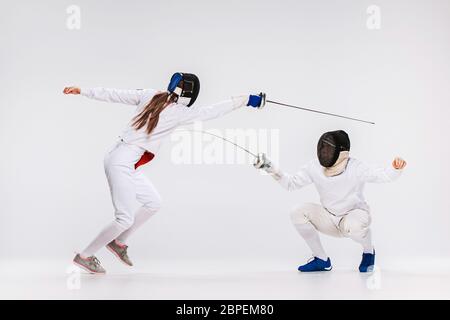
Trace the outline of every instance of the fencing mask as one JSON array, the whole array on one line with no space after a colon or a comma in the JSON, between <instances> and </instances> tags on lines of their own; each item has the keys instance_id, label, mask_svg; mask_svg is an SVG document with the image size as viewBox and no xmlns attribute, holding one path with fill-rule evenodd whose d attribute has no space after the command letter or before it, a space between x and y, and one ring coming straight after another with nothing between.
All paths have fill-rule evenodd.
<instances>
[{"instance_id":1,"label":"fencing mask","mask_svg":"<svg viewBox=\"0 0 450 320\"><path fill-rule=\"evenodd\" d=\"M323 167L327 168L331 167L335 164L339 157L340 151L350 151L350 141L348 136L346 132L342 130L337 130L324 133L320 138L317 147L317 155L320 163Z\"/></svg>"},{"instance_id":2,"label":"fencing mask","mask_svg":"<svg viewBox=\"0 0 450 320\"><path fill-rule=\"evenodd\" d=\"M167 90L171 93L175 93L178 97L177 102L186 106L189 107L194 103L198 96L200 88L200 83L198 78L195 74L177 72L172 76Z\"/></svg>"}]
</instances>

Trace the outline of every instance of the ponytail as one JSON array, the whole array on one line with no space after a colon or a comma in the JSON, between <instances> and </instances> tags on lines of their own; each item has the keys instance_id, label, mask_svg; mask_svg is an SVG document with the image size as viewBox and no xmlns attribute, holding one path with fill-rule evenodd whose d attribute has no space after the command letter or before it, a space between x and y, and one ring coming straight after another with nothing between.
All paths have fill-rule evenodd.
<instances>
[{"instance_id":1,"label":"ponytail","mask_svg":"<svg viewBox=\"0 0 450 320\"><path fill-rule=\"evenodd\" d=\"M137 131L147 125L146 130L147 134L150 134L154 129L158 123L160 114L166 107L177 100L177 96L174 94L166 91L155 94L147 105L143 109L140 113L133 118L132 125Z\"/></svg>"}]
</instances>

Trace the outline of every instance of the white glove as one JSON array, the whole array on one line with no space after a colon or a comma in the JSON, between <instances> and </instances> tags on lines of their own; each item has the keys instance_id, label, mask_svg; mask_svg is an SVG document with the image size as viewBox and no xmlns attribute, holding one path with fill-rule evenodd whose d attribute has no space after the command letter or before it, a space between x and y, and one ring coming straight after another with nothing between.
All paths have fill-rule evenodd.
<instances>
[{"instance_id":1,"label":"white glove","mask_svg":"<svg viewBox=\"0 0 450 320\"><path fill-rule=\"evenodd\" d=\"M264 153L259 153L256 157L253 164L256 169L262 169L266 171L267 172L269 172L272 167L272 163L271 162L266 156Z\"/></svg>"},{"instance_id":2,"label":"white glove","mask_svg":"<svg viewBox=\"0 0 450 320\"><path fill-rule=\"evenodd\" d=\"M274 164L268 159L264 153L259 153L256 157L253 164L255 168L264 170L266 172L270 175L276 180L280 180L282 177L282 175Z\"/></svg>"}]
</instances>

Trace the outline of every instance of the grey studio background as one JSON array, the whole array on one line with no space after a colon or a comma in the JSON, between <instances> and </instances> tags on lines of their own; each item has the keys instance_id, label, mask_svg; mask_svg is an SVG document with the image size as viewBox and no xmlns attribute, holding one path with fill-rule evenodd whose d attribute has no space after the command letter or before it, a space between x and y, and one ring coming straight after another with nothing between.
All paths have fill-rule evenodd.
<instances>
[{"instance_id":1,"label":"grey studio background","mask_svg":"<svg viewBox=\"0 0 450 320\"><path fill-rule=\"evenodd\" d=\"M63 96L63 86L130 88L165 88L173 71L196 72L203 86L197 104L205 105L225 99L232 95L263 91L272 99L376 121L374 126L269 105L262 112L244 109L204 124L205 128L227 129L231 128L280 129L279 163L285 171L294 172L304 163L314 157L317 139L325 130L344 129L349 133L352 144L351 155L370 163L389 165L396 154L404 157L409 164L400 180L386 185L366 185L366 197L372 209L374 239L380 266L426 264L433 259L450 259L448 191L450 186L448 135L450 92L449 59L450 1L441 1L151 1L2 1L0 15L0 139L1 143L0 170L0 257L1 261L24 260L31 266L45 260L70 261L74 251L82 249L112 217L113 212L103 166L103 156L132 115L133 107L93 101L81 96ZM156 262L177 260L175 269L193 262L200 274L208 265L197 261L221 261L231 268L252 267L263 261L265 267L277 266L293 270L309 257L309 251L290 223L289 210L297 203L319 201L314 186L290 194L267 176L261 175L249 165L175 165L171 160L172 142L168 139L154 160L145 170L164 198L163 209L132 238L130 253L137 264L146 259ZM357 268L361 247L347 240L323 237L323 242L336 267ZM67 7L77 5L81 10L81 29L67 29ZM367 28L367 7L377 4L381 11L380 29ZM101 251L98 258L112 265L109 253Z\"/></svg>"}]
</instances>

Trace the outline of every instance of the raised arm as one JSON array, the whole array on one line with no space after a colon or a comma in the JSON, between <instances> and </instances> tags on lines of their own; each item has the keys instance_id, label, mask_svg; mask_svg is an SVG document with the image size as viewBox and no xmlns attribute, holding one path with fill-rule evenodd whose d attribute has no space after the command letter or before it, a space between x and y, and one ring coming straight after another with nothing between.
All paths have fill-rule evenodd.
<instances>
[{"instance_id":1,"label":"raised arm","mask_svg":"<svg viewBox=\"0 0 450 320\"><path fill-rule=\"evenodd\" d=\"M268 173L284 188L289 191L297 190L312 183L313 182L309 174L308 165L303 166L297 173L293 175L283 172L274 165L270 160L266 158L265 154L259 154L255 160L254 164L255 168L264 170Z\"/></svg>"},{"instance_id":2,"label":"raised arm","mask_svg":"<svg viewBox=\"0 0 450 320\"><path fill-rule=\"evenodd\" d=\"M361 162L358 163L357 168L357 173L360 178L365 182L372 183L384 183L391 182L399 178L401 174L403 169L406 165L406 161L400 158L395 158L391 166L385 167L372 167L365 164Z\"/></svg>"},{"instance_id":3,"label":"raised arm","mask_svg":"<svg viewBox=\"0 0 450 320\"><path fill-rule=\"evenodd\" d=\"M85 88L71 87L67 87L63 90L65 94L80 94L89 98L102 101L116 103L120 103L132 105L137 105L141 103L143 97L149 93L149 91L155 91L153 90L140 90L136 89L132 90L126 90L107 88L103 88L99 87L95 88Z\"/></svg>"}]
</instances>

